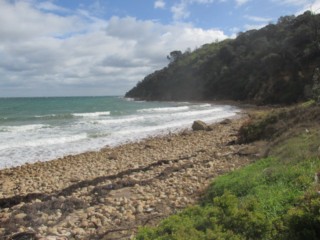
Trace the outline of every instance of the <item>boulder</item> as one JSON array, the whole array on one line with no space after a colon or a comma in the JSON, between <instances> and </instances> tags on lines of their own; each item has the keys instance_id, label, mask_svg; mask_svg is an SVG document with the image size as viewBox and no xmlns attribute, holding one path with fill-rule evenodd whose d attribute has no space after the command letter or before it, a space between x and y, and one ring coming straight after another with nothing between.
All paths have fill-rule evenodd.
<instances>
[{"instance_id":1,"label":"boulder","mask_svg":"<svg viewBox=\"0 0 320 240\"><path fill-rule=\"evenodd\" d=\"M222 125L227 125L231 123L232 121L230 119L226 119L222 121L219 123Z\"/></svg>"},{"instance_id":2,"label":"boulder","mask_svg":"<svg viewBox=\"0 0 320 240\"><path fill-rule=\"evenodd\" d=\"M214 130L204 122L199 120L196 121L195 120L192 126L193 131L209 131Z\"/></svg>"}]
</instances>

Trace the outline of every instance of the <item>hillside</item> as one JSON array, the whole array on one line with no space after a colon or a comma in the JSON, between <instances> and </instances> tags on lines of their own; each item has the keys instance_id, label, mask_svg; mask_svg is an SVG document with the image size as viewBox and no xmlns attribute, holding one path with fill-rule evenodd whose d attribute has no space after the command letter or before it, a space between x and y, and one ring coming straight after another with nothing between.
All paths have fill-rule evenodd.
<instances>
[{"instance_id":1,"label":"hillside","mask_svg":"<svg viewBox=\"0 0 320 240\"><path fill-rule=\"evenodd\" d=\"M245 167L215 178L204 194L203 200L199 204L191 206L165 219L155 227L142 227L137 235L137 240L165 239L169 240L192 239L240 239L280 239L289 240L320 239L320 219L319 215L320 205L320 184L319 180L320 172L320 142L319 117L320 109L318 105L311 101L300 105L272 110L263 110L252 112L250 120L242 126L238 134L238 141L233 144L245 144L252 141L257 143L261 141L265 142L266 148L264 156L253 163Z\"/></svg>"},{"instance_id":2,"label":"hillside","mask_svg":"<svg viewBox=\"0 0 320 240\"><path fill-rule=\"evenodd\" d=\"M277 24L270 24L259 30L252 30L239 34L236 39L231 39L204 45L193 52L187 51L183 53L177 50L170 53L168 66L147 76L132 89L126 93L126 97L148 100L212 100L223 99L249 101L258 104L293 103L308 98L312 87L312 77L316 68L320 65L320 48L319 44L320 34L320 16L308 11L298 17L288 16L279 18Z\"/></svg>"}]
</instances>

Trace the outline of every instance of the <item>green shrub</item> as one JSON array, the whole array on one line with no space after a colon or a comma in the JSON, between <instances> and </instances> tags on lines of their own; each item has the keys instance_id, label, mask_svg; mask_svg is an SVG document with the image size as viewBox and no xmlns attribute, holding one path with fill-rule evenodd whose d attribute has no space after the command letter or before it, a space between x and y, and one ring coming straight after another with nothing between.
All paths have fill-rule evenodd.
<instances>
[{"instance_id":1,"label":"green shrub","mask_svg":"<svg viewBox=\"0 0 320 240\"><path fill-rule=\"evenodd\" d=\"M306 194L300 201L297 206L290 209L287 214L283 217L283 221L285 228L283 232L279 235L283 238L295 240L302 239L306 239L311 240L320 239L320 199L319 195L315 190L310 194Z\"/></svg>"},{"instance_id":2,"label":"green shrub","mask_svg":"<svg viewBox=\"0 0 320 240\"><path fill-rule=\"evenodd\" d=\"M257 120L250 120L243 125L240 129L238 135L238 139L239 143L249 143L257 140L264 139L268 139L275 133L275 129L272 128L271 125L277 122L278 118L279 117L275 114L271 114L264 118Z\"/></svg>"},{"instance_id":3,"label":"green shrub","mask_svg":"<svg viewBox=\"0 0 320 240\"><path fill-rule=\"evenodd\" d=\"M205 196L199 206L190 207L164 220L156 227L141 228L136 238L140 240L157 239L161 240L200 239L208 240L225 239L233 239L237 240L248 239L286 239L291 240L320 239L320 197L318 193L320 185L314 182L314 174L319 172L320 168L319 146L320 138L320 131L317 127L299 134L297 133L274 146L271 152L272 156L258 161L246 167L216 178L208 188Z\"/></svg>"},{"instance_id":4,"label":"green shrub","mask_svg":"<svg viewBox=\"0 0 320 240\"><path fill-rule=\"evenodd\" d=\"M271 225L262 213L255 211L255 199L248 200L244 203L240 202L237 197L229 192L225 192L221 197L217 197L213 199L213 206L201 207L190 207L179 214L170 217L165 220L156 228L144 228L140 230L136 238L140 240L157 239L169 239L173 240L184 239L246 239L266 239L270 232Z\"/></svg>"}]
</instances>

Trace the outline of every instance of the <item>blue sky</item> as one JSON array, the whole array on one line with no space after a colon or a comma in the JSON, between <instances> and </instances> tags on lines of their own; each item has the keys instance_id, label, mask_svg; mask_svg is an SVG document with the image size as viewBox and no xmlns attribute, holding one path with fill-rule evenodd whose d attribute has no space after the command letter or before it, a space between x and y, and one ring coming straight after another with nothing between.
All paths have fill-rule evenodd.
<instances>
[{"instance_id":1,"label":"blue sky","mask_svg":"<svg viewBox=\"0 0 320 240\"><path fill-rule=\"evenodd\" d=\"M185 51L188 47L192 50L206 43L235 37L238 32L256 28L260 28L270 23L276 23L278 18L285 15L296 15L308 10L319 12L320 6L320 0L164 0L0 0L0 97L45 96L113 95L122 95L148 74L167 65L166 55L171 51L176 50Z\"/></svg>"}]
</instances>

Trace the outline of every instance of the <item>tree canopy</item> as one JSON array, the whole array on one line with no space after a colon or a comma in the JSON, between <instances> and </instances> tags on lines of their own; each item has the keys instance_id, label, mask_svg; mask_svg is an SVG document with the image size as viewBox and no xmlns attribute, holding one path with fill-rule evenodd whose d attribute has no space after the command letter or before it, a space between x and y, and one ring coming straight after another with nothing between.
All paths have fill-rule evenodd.
<instances>
[{"instance_id":1,"label":"tree canopy","mask_svg":"<svg viewBox=\"0 0 320 240\"><path fill-rule=\"evenodd\" d=\"M308 11L299 16L287 16L279 18L277 24L270 24L259 30L252 30L239 34L236 39L229 39L204 45L195 51L183 53L177 50L171 52L168 58L170 62L168 66L147 76L125 95L129 97L150 100L206 100L223 99L251 101L259 104L292 103L309 97L307 93L312 86L312 78L315 68L320 65L320 16Z\"/></svg>"}]
</instances>

